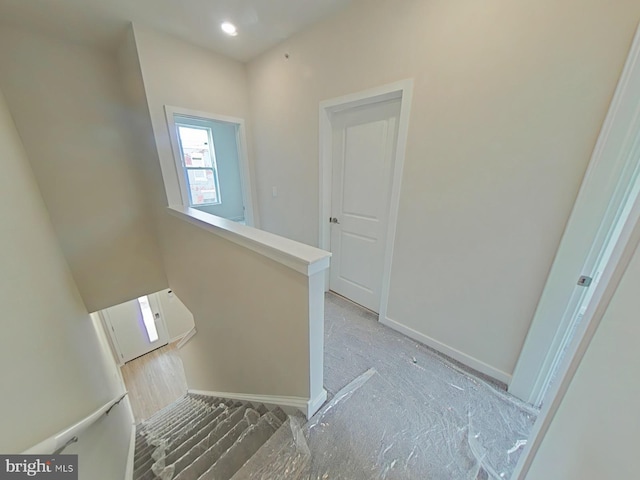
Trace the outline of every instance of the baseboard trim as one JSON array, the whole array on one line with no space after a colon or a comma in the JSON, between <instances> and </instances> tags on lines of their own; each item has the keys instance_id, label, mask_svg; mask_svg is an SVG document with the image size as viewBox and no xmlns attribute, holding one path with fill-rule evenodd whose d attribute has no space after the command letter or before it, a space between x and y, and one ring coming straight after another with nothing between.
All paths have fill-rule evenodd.
<instances>
[{"instance_id":1,"label":"baseboard trim","mask_svg":"<svg viewBox=\"0 0 640 480\"><path fill-rule=\"evenodd\" d=\"M447 345L387 317L380 318L381 323L411 338L418 341L439 352L450 357L459 362L479 372L508 385L511 380L512 376L454 348Z\"/></svg>"},{"instance_id":2,"label":"baseboard trim","mask_svg":"<svg viewBox=\"0 0 640 480\"><path fill-rule=\"evenodd\" d=\"M291 407L298 409L309 418L316 412L325 401L328 393L323 389L320 395L313 399L309 399L302 397L286 396L264 395L260 395L241 393L228 392L206 391L189 389L188 393L208 396L226 398L258 403L263 403Z\"/></svg>"},{"instance_id":3,"label":"baseboard trim","mask_svg":"<svg viewBox=\"0 0 640 480\"><path fill-rule=\"evenodd\" d=\"M133 480L134 472L135 449L136 435L136 426L133 422L131 431L130 438L129 450L126 465L124 480Z\"/></svg>"},{"instance_id":4,"label":"baseboard trim","mask_svg":"<svg viewBox=\"0 0 640 480\"><path fill-rule=\"evenodd\" d=\"M314 399L310 399L307 403L307 408L306 415L308 419L310 418L320 409L327 399L327 391L323 388L320 394Z\"/></svg>"},{"instance_id":5,"label":"baseboard trim","mask_svg":"<svg viewBox=\"0 0 640 480\"><path fill-rule=\"evenodd\" d=\"M183 348L185 344L189 342L197 333L195 326L191 329L191 330L184 334L179 337L179 341L176 346L177 350Z\"/></svg>"}]
</instances>

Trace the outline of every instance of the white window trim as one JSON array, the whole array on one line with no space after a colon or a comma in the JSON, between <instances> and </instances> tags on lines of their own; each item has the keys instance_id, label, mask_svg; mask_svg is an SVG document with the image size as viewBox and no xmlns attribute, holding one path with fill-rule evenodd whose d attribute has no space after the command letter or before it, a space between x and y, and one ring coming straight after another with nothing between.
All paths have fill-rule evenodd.
<instances>
[{"instance_id":1,"label":"white window trim","mask_svg":"<svg viewBox=\"0 0 640 480\"><path fill-rule=\"evenodd\" d=\"M244 206L245 210L245 224L259 229L257 213L254 203L255 194L249 165L245 123L244 119L167 105L165 105L164 109L174 162L175 173L181 198L181 206L190 207L187 183L183 171L179 140L177 134L175 115L228 123L236 125L236 141L238 149L238 156ZM171 190L168 185L164 186L167 191Z\"/></svg>"},{"instance_id":2,"label":"white window trim","mask_svg":"<svg viewBox=\"0 0 640 480\"><path fill-rule=\"evenodd\" d=\"M207 119L203 122L199 119L191 124L187 122L189 117L183 116L187 121L181 121L175 122L175 116L173 116L176 128L182 127L205 130L209 139L208 143L212 166L210 167L189 167L184 162L184 153L180 139L176 136L179 156L174 158L176 165L176 169L181 169L177 175L185 182L181 182L181 194L183 201L188 200L191 196L190 192L191 186L184 175L190 170L199 171L203 172L207 170L213 170L215 177L214 179L216 192L216 201L191 206L198 207L223 204L219 184L219 178L215 148L212 130L210 126L206 126L198 125L198 123L206 123ZM186 188L182 190L183 184Z\"/></svg>"}]
</instances>

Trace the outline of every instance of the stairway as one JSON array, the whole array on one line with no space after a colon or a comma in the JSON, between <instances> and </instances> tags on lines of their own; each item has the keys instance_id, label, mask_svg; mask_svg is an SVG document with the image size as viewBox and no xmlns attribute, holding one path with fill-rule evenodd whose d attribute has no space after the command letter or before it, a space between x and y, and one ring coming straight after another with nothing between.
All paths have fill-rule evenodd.
<instances>
[{"instance_id":1,"label":"stairway","mask_svg":"<svg viewBox=\"0 0 640 480\"><path fill-rule=\"evenodd\" d=\"M261 404L255 406L250 403L198 395L188 394L137 426L133 480L205 480L209 479L229 480L283 424L288 417L279 407L271 411Z\"/></svg>"}]
</instances>

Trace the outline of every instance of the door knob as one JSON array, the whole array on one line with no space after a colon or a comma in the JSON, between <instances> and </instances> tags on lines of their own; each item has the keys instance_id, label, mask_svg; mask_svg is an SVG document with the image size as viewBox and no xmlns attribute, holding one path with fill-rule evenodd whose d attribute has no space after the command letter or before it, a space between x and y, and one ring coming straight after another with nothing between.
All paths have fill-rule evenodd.
<instances>
[{"instance_id":1,"label":"door knob","mask_svg":"<svg viewBox=\"0 0 640 480\"><path fill-rule=\"evenodd\" d=\"M340 223L336 217L330 217L330 223L337 224L339 224Z\"/></svg>"}]
</instances>

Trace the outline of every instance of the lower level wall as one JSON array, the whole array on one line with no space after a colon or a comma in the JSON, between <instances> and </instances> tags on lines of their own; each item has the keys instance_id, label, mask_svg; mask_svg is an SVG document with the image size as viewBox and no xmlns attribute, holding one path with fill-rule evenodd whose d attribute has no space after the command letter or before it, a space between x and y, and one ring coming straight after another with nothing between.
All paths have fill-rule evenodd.
<instances>
[{"instance_id":1,"label":"lower level wall","mask_svg":"<svg viewBox=\"0 0 640 480\"><path fill-rule=\"evenodd\" d=\"M79 480L118 480L123 479L128 480L125 475L131 442L131 436L134 432L134 426L129 403L127 399L115 407L108 416L103 416L91 427L80 436L78 442L69 446L63 453L68 454L78 454Z\"/></svg>"}]
</instances>

